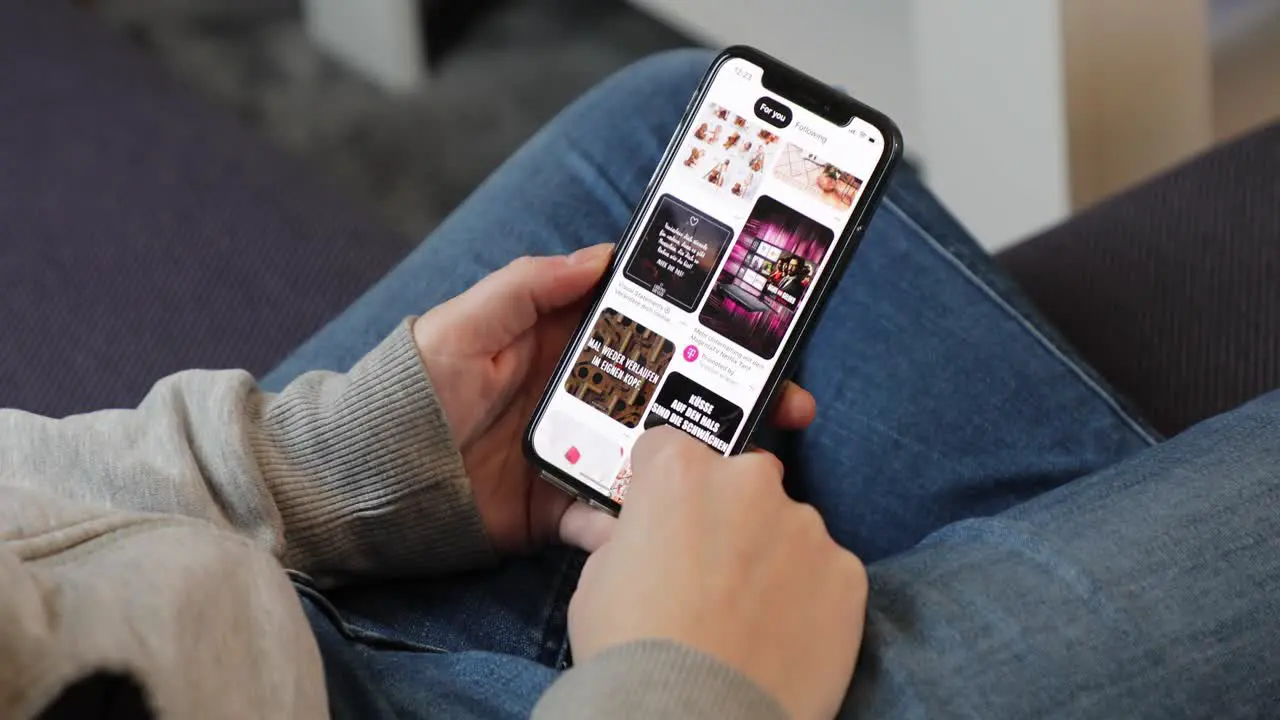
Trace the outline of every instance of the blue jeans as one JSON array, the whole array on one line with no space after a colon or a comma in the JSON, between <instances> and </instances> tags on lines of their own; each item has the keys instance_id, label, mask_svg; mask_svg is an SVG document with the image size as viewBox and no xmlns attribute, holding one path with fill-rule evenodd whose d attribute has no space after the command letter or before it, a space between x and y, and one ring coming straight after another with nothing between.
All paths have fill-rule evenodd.
<instances>
[{"instance_id":1,"label":"blue jeans","mask_svg":"<svg viewBox=\"0 0 1280 720\"><path fill-rule=\"evenodd\" d=\"M1280 698L1280 653L1271 653L1280 607L1280 396L1262 400L1163 444L1044 324L978 246L909 172L900 172L819 326L798 371L798 380L817 396L820 415L811 430L775 439L793 494L820 509L834 537L868 562L871 582L866 638L844 714L851 717L1256 717ZM442 302L518 255L556 253L618 238L710 56L690 50L657 56L624 71L568 108L497 172L402 264L263 381L272 388L309 369L345 370L404 318ZM583 559L578 552L557 548L473 574L319 592L298 588L323 651L335 717L523 717L567 661L566 610Z\"/></svg>"}]
</instances>

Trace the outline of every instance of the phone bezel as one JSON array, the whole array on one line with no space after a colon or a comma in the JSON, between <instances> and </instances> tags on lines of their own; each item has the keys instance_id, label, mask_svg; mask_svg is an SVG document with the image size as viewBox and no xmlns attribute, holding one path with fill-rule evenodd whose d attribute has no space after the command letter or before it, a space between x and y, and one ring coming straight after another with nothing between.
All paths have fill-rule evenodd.
<instances>
[{"instance_id":1,"label":"phone bezel","mask_svg":"<svg viewBox=\"0 0 1280 720\"><path fill-rule=\"evenodd\" d=\"M740 434L729 454L739 454L746 448L762 420L773 405L779 390L792 373L794 362L805 347L812 325L820 317L832 288L843 275L903 153L902 133L886 115L752 47L734 46L723 50L713 61L698 86L659 163L618 242L631 238L638 242L638 228L662 181L673 164L683 138L687 135L721 66L733 59L743 59L761 68L763 85L782 100L804 106L816 114L828 116L835 107L840 114L865 121L881 132L886 153L867 182L852 215L832 247L837 256L820 278L808 302L794 321L796 325L777 355L775 367L744 421L746 430ZM589 331L590 320L599 312L605 289L616 273L621 272L622 247L616 245L607 271L592 293L591 303L572 339L568 342L523 434L524 454L544 478L578 498L617 516L623 506L604 493L568 474L538 454L532 439L562 376L572 362L574 352ZM788 97L779 87L798 88L800 97Z\"/></svg>"}]
</instances>

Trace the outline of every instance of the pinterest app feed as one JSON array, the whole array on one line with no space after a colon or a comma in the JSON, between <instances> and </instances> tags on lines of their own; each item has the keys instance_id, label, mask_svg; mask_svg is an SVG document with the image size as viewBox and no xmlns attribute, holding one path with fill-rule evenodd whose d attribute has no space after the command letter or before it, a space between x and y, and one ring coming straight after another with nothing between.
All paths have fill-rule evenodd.
<instances>
[{"instance_id":1,"label":"pinterest app feed","mask_svg":"<svg viewBox=\"0 0 1280 720\"><path fill-rule=\"evenodd\" d=\"M759 68L738 58L723 64L634 234L620 245L622 271L614 275L599 307L533 434L536 451L563 471L622 503L631 476L630 447L645 429L666 423L726 454L735 443L817 281L834 260L836 241L849 221L864 184L882 158L884 139L874 127L858 119L841 128L764 89Z\"/></svg>"}]
</instances>

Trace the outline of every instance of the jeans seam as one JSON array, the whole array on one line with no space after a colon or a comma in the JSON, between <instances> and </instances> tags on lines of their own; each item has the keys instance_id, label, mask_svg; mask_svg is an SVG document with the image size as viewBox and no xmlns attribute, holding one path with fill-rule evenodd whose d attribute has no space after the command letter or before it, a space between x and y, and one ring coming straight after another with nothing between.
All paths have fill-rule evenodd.
<instances>
[{"instance_id":1,"label":"jeans seam","mask_svg":"<svg viewBox=\"0 0 1280 720\"><path fill-rule=\"evenodd\" d=\"M448 650L437 646L394 638L351 624L328 598L316 588L294 579L293 584L297 593L308 598L326 615L336 631L348 641L376 649L431 654L448 654Z\"/></svg>"},{"instance_id":2,"label":"jeans seam","mask_svg":"<svg viewBox=\"0 0 1280 720\"><path fill-rule=\"evenodd\" d=\"M554 584L555 589L551 595L542 634L542 644L537 661L559 670L567 669L568 646L567 629L567 618L568 606L574 591L571 587L577 585L577 575L584 563L581 557L570 550L560 568L559 576Z\"/></svg>"},{"instance_id":3,"label":"jeans seam","mask_svg":"<svg viewBox=\"0 0 1280 720\"><path fill-rule=\"evenodd\" d=\"M928 246L959 270L962 276L978 289L1002 311L1017 322L1020 327L1045 349L1061 364L1067 368L1107 405L1118 418L1150 446L1157 445L1159 441L1148 432L1139 421L1126 412L1117 399L1099 385L1095 379L1036 327L1032 322L1013 307L964 263L940 243L912 217L908 214L891 198L886 197L883 203L911 229L927 242Z\"/></svg>"}]
</instances>

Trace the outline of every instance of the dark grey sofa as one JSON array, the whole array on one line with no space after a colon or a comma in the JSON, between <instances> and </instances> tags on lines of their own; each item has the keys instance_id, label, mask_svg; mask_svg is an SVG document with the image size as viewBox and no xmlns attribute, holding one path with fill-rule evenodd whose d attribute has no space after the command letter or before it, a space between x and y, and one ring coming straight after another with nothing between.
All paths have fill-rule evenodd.
<instances>
[{"instance_id":1,"label":"dark grey sofa","mask_svg":"<svg viewBox=\"0 0 1280 720\"><path fill-rule=\"evenodd\" d=\"M307 172L252 137L238 122L197 102L139 54L102 29L96 19L61 0L0 0L0 345L0 404L54 415L135 404L158 377L190 367L241 367L262 373L383 274L408 250L408 244L313 180Z\"/></svg>"},{"instance_id":2,"label":"dark grey sofa","mask_svg":"<svg viewBox=\"0 0 1280 720\"><path fill-rule=\"evenodd\" d=\"M1280 124L1273 123L1079 215L997 258L1040 310L1114 387L1128 397L1159 430L1169 435L1280 386Z\"/></svg>"},{"instance_id":3,"label":"dark grey sofa","mask_svg":"<svg viewBox=\"0 0 1280 720\"><path fill-rule=\"evenodd\" d=\"M55 415L135 403L157 377L188 367L241 367L260 374L353 299L408 251L407 243L346 204L228 118L183 93L155 68L67 4L45 0L0 0L0 269L0 405ZM1161 430L1168 434L1280 385L1280 205L1280 130L1280 126L1259 131L1090 211L1002 255L998 260L1075 347Z\"/></svg>"}]
</instances>

